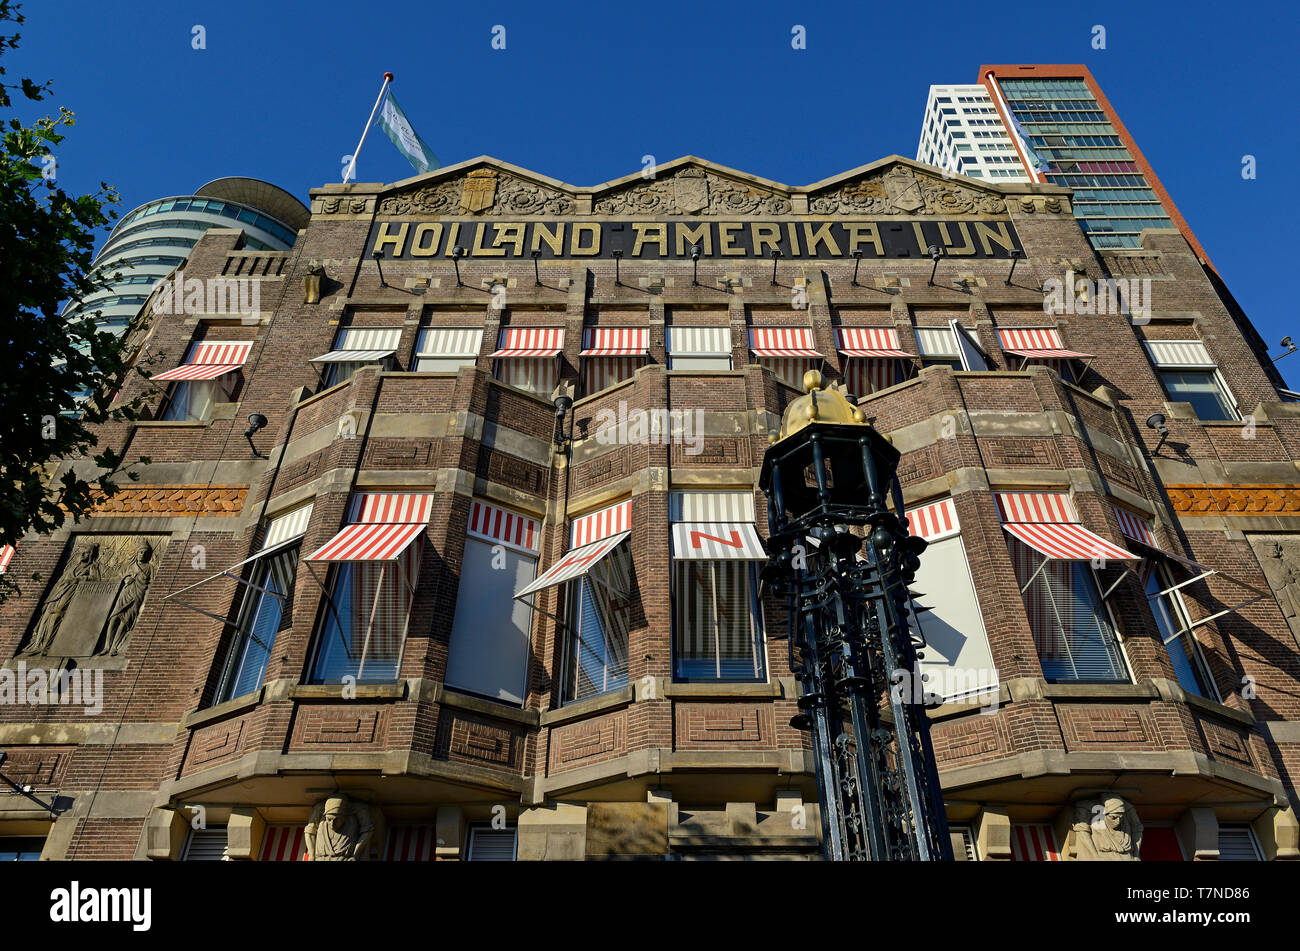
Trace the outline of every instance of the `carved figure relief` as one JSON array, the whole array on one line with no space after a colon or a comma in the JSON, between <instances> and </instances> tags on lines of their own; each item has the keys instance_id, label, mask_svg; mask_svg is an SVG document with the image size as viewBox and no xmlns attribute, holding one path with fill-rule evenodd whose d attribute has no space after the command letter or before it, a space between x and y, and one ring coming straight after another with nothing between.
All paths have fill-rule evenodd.
<instances>
[{"instance_id":1,"label":"carved figure relief","mask_svg":"<svg viewBox=\"0 0 1300 951\"><path fill-rule=\"evenodd\" d=\"M1300 637L1300 537L1283 535L1270 536L1248 536L1270 587L1285 618L1295 634Z\"/></svg>"},{"instance_id":2,"label":"carved figure relief","mask_svg":"<svg viewBox=\"0 0 1300 951\"><path fill-rule=\"evenodd\" d=\"M65 564L45 598L29 638L19 654L32 656L67 657L120 656L125 650L153 579L163 541L155 536L120 535L78 536Z\"/></svg>"},{"instance_id":3,"label":"carved figure relief","mask_svg":"<svg viewBox=\"0 0 1300 951\"><path fill-rule=\"evenodd\" d=\"M346 795L337 795L316 804L305 830L305 841L308 861L361 861L366 859L370 842L374 834L376 822L374 807Z\"/></svg>"},{"instance_id":4,"label":"carved figure relief","mask_svg":"<svg viewBox=\"0 0 1300 951\"><path fill-rule=\"evenodd\" d=\"M1132 804L1118 795L1077 800L1074 806L1074 821L1071 831L1073 857L1079 861L1139 861L1143 826Z\"/></svg>"}]
</instances>

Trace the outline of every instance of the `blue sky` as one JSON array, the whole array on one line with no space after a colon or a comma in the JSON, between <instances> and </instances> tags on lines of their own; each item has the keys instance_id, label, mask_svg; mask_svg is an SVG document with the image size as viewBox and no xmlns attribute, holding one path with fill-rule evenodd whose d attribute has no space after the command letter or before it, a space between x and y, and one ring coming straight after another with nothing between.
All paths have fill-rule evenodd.
<instances>
[{"instance_id":1,"label":"blue sky","mask_svg":"<svg viewBox=\"0 0 1300 951\"><path fill-rule=\"evenodd\" d=\"M163 195L185 193L218 176L241 174L270 180L305 199L309 188L342 179L342 157L352 152L386 70L396 73L395 94L414 126L446 165L485 153L577 185L593 184L640 170L647 153L662 162L689 153L785 183L806 184L892 153L914 156L929 84L974 81L981 63L1085 63L1092 70L1220 271L1275 353L1282 335L1299 334L1288 250L1298 203L1284 164L1298 154L1296 115L1281 108L1300 53L1295 5L1146 2L1064 4L772 2L435 3L423 2L105 2L101 0L27 0L21 49L4 57L11 80L21 75L56 82L52 103L73 109L79 122L57 156L63 186L84 192L103 180L118 186L125 209ZM394 181L413 170L381 133L374 129L358 162L359 181ZM1300 380L1300 354L1278 364L1289 380ZM1257 179L1242 180L1242 156L1256 157ZM1092 27L1106 27L1106 50L1091 49ZM806 27L807 49L791 49L791 29ZM193 26L204 26L207 49L192 49ZM506 50L490 46L495 25L505 26Z\"/></svg>"}]
</instances>

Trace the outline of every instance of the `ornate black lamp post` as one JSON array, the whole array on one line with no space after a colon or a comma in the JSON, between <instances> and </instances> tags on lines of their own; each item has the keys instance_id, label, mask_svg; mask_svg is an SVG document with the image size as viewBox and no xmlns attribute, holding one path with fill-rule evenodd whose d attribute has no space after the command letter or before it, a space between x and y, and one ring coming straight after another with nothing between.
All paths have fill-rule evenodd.
<instances>
[{"instance_id":1,"label":"ornate black lamp post","mask_svg":"<svg viewBox=\"0 0 1300 951\"><path fill-rule=\"evenodd\" d=\"M929 734L917 661L923 640L909 630L908 590L927 542L907 533L901 487L895 474L900 454L838 390L827 390L820 372L810 371L804 377L805 394L787 406L780 433L764 456L759 485L767 496L770 536L763 582L788 600L791 664L804 691L792 725L811 730L827 858L833 860L952 860L952 851Z\"/></svg>"}]
</instances>

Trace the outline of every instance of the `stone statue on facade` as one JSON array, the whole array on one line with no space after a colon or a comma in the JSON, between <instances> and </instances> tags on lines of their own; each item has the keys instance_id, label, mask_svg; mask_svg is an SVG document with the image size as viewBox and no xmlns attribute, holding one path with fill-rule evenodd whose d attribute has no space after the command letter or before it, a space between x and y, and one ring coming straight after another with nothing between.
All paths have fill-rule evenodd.
<instances>
[{"instance_id":1,"label":"stone statue on facade","mask_svg":"<svg viewBox=\"0 0 1300 951\"><path fill-rule=\"evenodd\" d=\"M305 836L308 861L364 861L375 828L375 820L372 806L345 795L337 795L317 804L306 827Z\"/></svg>"},{"instance_id":2,"label":"stone statue on facade","mask_svg":"<svg viewBox=\"0 0 1300 951\"><path fill-rule=\"evenodd\" d=\"M1075 804L1075 821L1072 827L1074 859L1081 861L1138 861L1143 827L1132 804L1117 796L1079 800Z\"/></svg>"}]
</instances>

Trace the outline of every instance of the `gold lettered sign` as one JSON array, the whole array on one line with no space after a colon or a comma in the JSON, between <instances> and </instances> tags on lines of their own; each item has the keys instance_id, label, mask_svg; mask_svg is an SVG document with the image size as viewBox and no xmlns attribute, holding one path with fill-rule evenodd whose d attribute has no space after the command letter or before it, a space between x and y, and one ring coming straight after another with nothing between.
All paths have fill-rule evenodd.
<instances>
[{"instance_id":1,"label":"gold lettered sign","mask_svg":"<svg viewBox=\"0 0 1300 951\"><path fill-rule=\"evenodd\" d=\"M1011 251L1022 249L1013 224L1006 220L936 220L912 221L880 220L788 221L662 220L634 221L531 220L525 221L444 219L436 221L402 220L378 222L371 229L369 252L381 252L386 259L413 260L452 256L458 246L468 258L494 259L529 258L556 259L611 258L619 251L626 260L690 259L693 247L699 246L702 259L769 258L775 250L785 259L852 259L858 252L863 259L927 257L929 247L938 247L945 255L978 259L1008 258Z\"/></svg>"}]
</instances>

